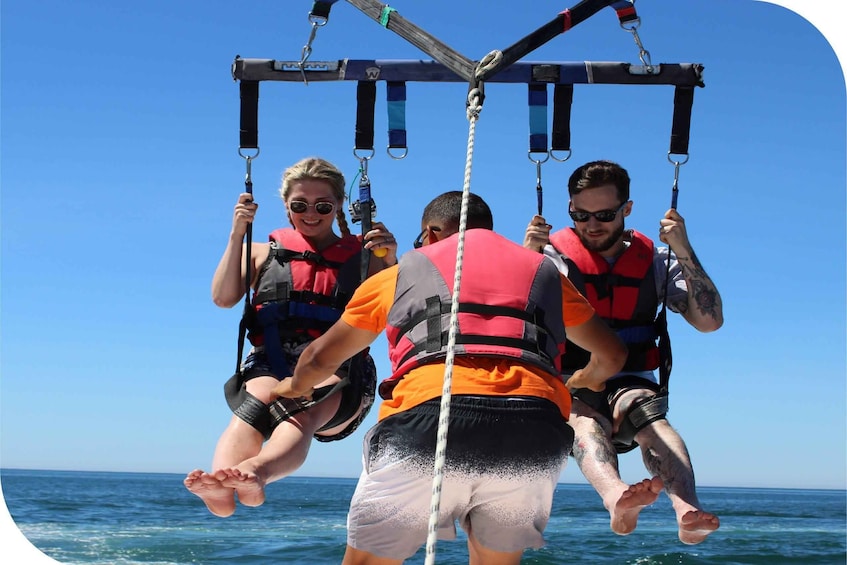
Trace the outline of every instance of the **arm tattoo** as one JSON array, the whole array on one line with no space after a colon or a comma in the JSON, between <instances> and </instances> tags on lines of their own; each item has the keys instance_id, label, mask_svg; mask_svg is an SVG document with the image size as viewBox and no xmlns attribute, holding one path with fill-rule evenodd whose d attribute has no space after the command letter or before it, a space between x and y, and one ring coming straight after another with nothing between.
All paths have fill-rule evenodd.
<instances>
[{"instance_id":1,"label":"arm tattoo","mask_svg":"<svg viewBox=\"0 0 847 565\"><path fill-rule=\"evenodd\" d=\"M721 307L719 294L714 284L703 268L693 249L689 249L691 256L676 256L683 274L689 286L689 294L693 299L699 312L716 320L720 315L719 311ZM686 302L679 310L684 314L689 310Z\"/></svg>"},{"instance_id":2,"label":"arm tattoo","mask_svg":"<svg viewBox=\"0 0 847 565\"><path fill-rule=\"evenodd\" d=\"M718 308L717 292L714 288L700 280L692 280L694 288L692 290L695 301L700 312L713 318L718 318L717 306Z\"/></svg>"}]
</instances>

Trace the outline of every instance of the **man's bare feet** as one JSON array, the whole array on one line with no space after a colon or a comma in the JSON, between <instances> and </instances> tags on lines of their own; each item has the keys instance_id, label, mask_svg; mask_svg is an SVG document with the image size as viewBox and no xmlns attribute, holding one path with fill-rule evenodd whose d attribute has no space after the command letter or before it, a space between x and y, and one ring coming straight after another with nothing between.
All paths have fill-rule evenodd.
<instances>
[{"instance_id":1,"label":"man's bare feet","mask_svg":"<svg viewBox=\"0 0 847 565\"><path fill-rule=\"evenodd\" d=\"M216 477L205 472L199 469L196 469L188 474L183 481L186 488L191 492L201 498L206 505L210 512L220 517L227 517L233 514L235 510L235 501L233 488L224 486Z\"/></svg>"},{"instance_id":2,"label":"man's bare feet","mask_svg":"<svg viewBox=\"0 0 847 565\"><path fill-rule=\"evenodd\" d=\"M679 537L680 541L686 544L692 545L700 543L705 540L707 536L717 530L720 525L720 520L716 515L700 510L692 510L685 513L679 520Z\"/></svg>"},{"instance_id":3,"label":"man's bare feet","mask_svg":"<svg viewBox=\"0 0 847 565\"><path fill-rule=\"evenodd\" d=\"M255 473L249 473L242 471L236 467L232 467L215 471L215 477L220 480L223 486L235 489L240 503L245 505L254 507L263 504L265 500L264 485Z\"/></svg>"},{"instance_id":4,"label":"man's bare feet","mask_svg":"<svg viewBox=\"0 0 847 565\"><path fill-rule=\"evenodd\" d=\"M613 532L620 535L626 535L632 532L636 527L639 514L642 509L656 501L663 488L663 481L657 476L631 485L623 492L618 500L610 510L610 526Z\"/></svg>"}]
</instances>

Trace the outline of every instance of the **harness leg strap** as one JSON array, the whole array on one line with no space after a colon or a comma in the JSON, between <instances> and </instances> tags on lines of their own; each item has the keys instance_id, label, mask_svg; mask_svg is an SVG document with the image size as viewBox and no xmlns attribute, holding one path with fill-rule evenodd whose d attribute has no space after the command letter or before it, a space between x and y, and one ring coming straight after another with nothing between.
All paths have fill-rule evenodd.
<instances>
[{"instance_id":1,"label":"harness leg strap","mask_svg":"<svg viewBox=\"0 0 847 565\"><path fill-rule=\"evenodd\" d=\"M349 384L349 379L345 377L335 384L319 388L314 391L311 400L286 398L279 398L270 404L267 408L269 416L269 435L281 423L308 409L336 393ZM317 431L337 425L332 420L327 424Z\"/></svg>"},{"instance_id":2,"label":"harness leg strap","mask_svg":"<svg viewBox=\"0 0 847 565\"><path fill-rule=\"evenodd\" d=\"M651 398L642 400L634 405L625 416L618 432L613 438L617 453L626 453L639 445L634 441L634 436L640 431L652 423L665 418L669 407L667 394L658 394Z\"/></svg>"},{"instance_id":3,"label":"harness leg strap","mask_svg":"<svg viewBox=\"0 0 847 565\"><path fill-rule=\"evenodd\" d=\"M246 390L245 380L242 373L238 372L231 377L224 385L224 392L228 405L235 415L253 427L263 435L265 439L269 438L273 429L271 416L267 405Z\"/></svg>"}]
</instances>

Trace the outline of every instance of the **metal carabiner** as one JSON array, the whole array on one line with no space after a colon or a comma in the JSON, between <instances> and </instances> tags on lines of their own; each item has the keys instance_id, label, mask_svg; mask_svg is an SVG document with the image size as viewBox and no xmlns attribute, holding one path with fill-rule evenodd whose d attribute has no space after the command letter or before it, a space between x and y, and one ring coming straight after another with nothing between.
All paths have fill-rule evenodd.
<instances>
[{"instance_id":1,"label":"metal carabiner","mask_svg":"<svg viewBox=\"0 0 847 565\"><path fill-rule=\"evenodd\" d=\"M678 193L678 183L680 167L688 162L689 158L689 154L684 154L684 160L675 160L671 159L672 152L668 151L668 160L674 167L674 174L672 190L672 196L671 209L677 209Z\"/></svg>"},{"instance_id":2,"label":"metal carabiner","mask_svg":"<svg viewBox=\"0 0 847 565\"><path fill-rule=\"evenodd\" d=\"M309 85L305 72L305 65L312 52L312 44L316 36L318 28L324 26L328 22L327 18L310 14L308 19L311 24L310 34L306 43L301 51L301 58L298 64L299 69L305 85Z\"/></svg>"}]
</instances>

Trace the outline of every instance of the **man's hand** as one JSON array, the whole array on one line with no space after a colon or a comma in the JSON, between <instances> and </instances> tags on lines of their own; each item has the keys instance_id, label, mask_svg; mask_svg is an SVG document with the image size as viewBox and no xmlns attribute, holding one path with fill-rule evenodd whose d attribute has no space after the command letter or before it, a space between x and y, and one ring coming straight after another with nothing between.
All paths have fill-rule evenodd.
<instances>
[{"instance_id":1,"label":"man's hand","mask_svg":"<svg viewBox=\"0 0 847 565\"><path fill-rule=\"evenodd\" d=\"M546 220L541 215L535 215L526 229L523 247L528 248L542 253L544 247L549 243L549 236L552 226L546 223Z\"/></svg>"},{"instance_id":2,"label":"man's hand","mask_svg":"<svg viewBox=\"0 0 847 565\"><path fill-rule=\"evenodd\" d=\"M605 388L606 379L600 380L591 377L591 372L584 369L579 369L570 377L566 383L567 388L572 391L581 388L586 388L596 392L603 392Z\"/></svg>"},{"instance_id":3,"label":"man's hand","mask_svg":"<svg viewBox=\"0 0 847 565\"><path fill-rule=\"evenodd\" d=\"M297 390L293 388L293 377L288 377L279 382L271 391L271 396L273 400L279 397L290 398L302 398L304 397L311 401L314 388L310 388L302 390Z\"/></svg>"}]
</instances>

